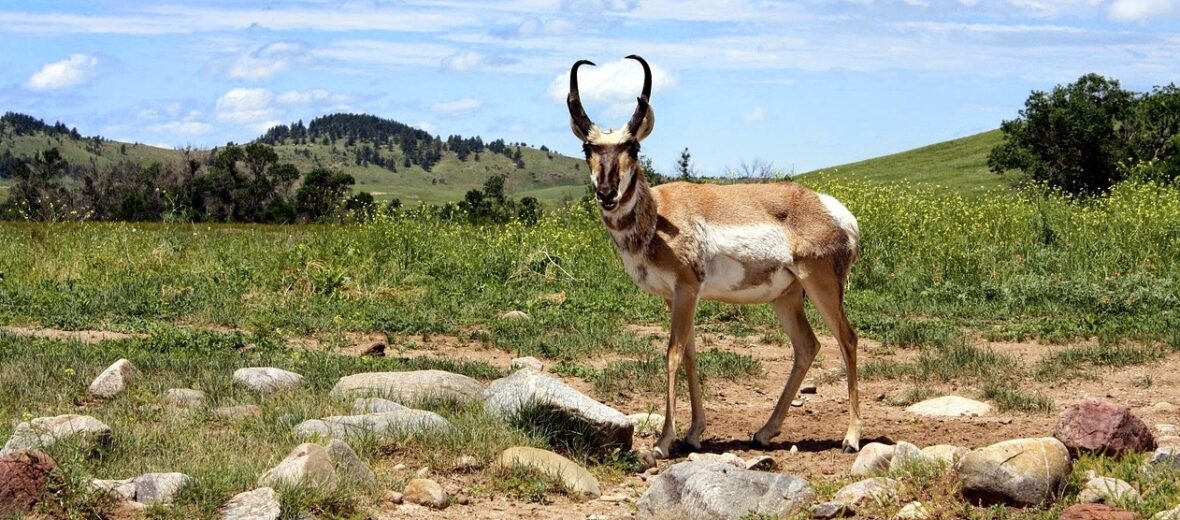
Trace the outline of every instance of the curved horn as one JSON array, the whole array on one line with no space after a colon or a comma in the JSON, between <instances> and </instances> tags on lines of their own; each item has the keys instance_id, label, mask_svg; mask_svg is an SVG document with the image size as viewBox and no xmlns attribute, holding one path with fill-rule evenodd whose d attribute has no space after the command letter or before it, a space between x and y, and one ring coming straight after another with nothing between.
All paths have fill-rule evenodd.
<instances>
[{"instance_id":1,"label":"curved horn","mask_svg":"<svg viewBox=\"0 0 1180 520\"><path fill-rule=\"evenodd\" d=\"M570 74L570 88L567 97L567 103L571 117L571 126L576 136L585 141L586 137L589 133L593 123L586 113L582 105L578 88L577 73L579 67L583 65L596 66L593 62L586 60L579 60L572 66Z\"/></svg>"},{"instance_id":2,"label":"curved horn","mask_svg":"<svg viewBox=\"0 0 1180 520\"><path fill-rule=\"evenodd\" d=\"M644 81L641 94L637 100L637 107L627 126L628 131L632 136L637 135L639 130L648 114L652 82L652 77L651 70L648 64L642 57L633 54L626 56L626 59L632 59L637 61L642 65L644 72Z\"/></svg>"}]
</instances>

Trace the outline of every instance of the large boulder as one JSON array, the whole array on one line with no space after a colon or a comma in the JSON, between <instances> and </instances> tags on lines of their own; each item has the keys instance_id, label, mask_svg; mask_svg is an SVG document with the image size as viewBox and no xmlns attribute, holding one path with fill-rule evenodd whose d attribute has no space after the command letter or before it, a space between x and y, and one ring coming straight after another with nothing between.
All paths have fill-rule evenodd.
<instances>
[{"instance_id":1,"label":"large boulder","mask_svg":"<svg viewBox=\"0 0 1180 520\"><path fill-rule=\"evenodd\" d=\"M278 494L272 487L264 487L237 494L223 505L220 512L222 520L277 520L281 512L281 505Z\"/></svg>"},{"instance_id":2,"label":"large boulder","mask_svg":"<svg viewBox=\"0 0 1180 520\"><path fill-rule=\"evenodd\" d=\"M346 485L354 486L367 491L377 490L378 482L373 471L367 466L347 443L338 439L333 439L326 445L325 450L335 469L338 481Z\"/></svg>"},{"instance_id":3,"label":"large boulder","mask_svg":"<svg viewBox=\"0 0 1180 520\"><path fill-rule=\"evenodd\" d=\"M30 511L41 499L51 476L57 469L56 463L46 454L36 451L21 449L0 456L0 517L16 516Z\"/></svg>"},{"instance_id":4,"label":"large boulder","mask_svg":"<svg viewBox=\"0 0 1180 520\"><path fill-rule=\"evenodd\" d=\"M273 367L249 367L239 369L234 372L232 378L234 382L257 392L267 393L292 389L302 385L303 375Z\"/></svg>"},{"instance_id":5,"label":"large boulder","mask_svg":"<svg viewBox=\"0 0 1180 520\"><path fill-rule=\"evenodd\" d=\"M986 504L1003 503L1024 506L1031 506L1053 501L1061 495L1072 467L1070 456L1064 444L1054 438L1031 438L1005 441L970 451L960 459L955 468L965 497L973 501Z\"/></svg>"},{"instance_id":6,"label":"large boulder","mask_svg":"<svg viewBox=\"0 0 1180 520\"><path fill-rule=\"evenodd\" d=\"M111 436L111 428L94 417L83 415L66 414L57 416L35 418L17 425L8 441L0 452L0 456L15 450L46 448L66 439L77 440L92 446L108 443Z\"/></svg>"},{"instance_id":7,"label":"large boulder","mask_svg":"<svg viewBox=\"0 0 1180 520\"><path fill-rule=\"evenodd\" d=\"M1131 512L1107 505L1099 504L1084 503L1070 506L1063 510L1057 520L1138 520L1138 516Z\"/></svg>"},{"instance_id":8,"label":"large boulder","mask_svg":"<svg viewBox=\"0 0 1180 520\"><path fill-rule=\"evenodd\" d=\"M637 516L641 519L675 519L698 520L735 519L751 514L770 516L774 517L792 515L806 507L815 499L815 494L807 481L792 475L747 470L716 462L683 462L671 466L654 479L637 503Z\"/></svg>"},{"instance_id":9,"label":"large boulder","mask_svg":"<svg viewBox=\"0 0 1180 520\"><path fill-rule=\"evenodd\" d=\"M328 491L334 490L338 482L335 469L324 447L313 443L306 443L298 446L283 460L277 465L264 473L259 479L258 484L262 486L274 487L293 486L303 486Z\"/></svg>"},{"instance_id":10,"label":"large boulder","mask_svg":"<svg viewBox=\"0 0 1180 520\"><path fill-rule=\"evenodd\" d=\"M600 487L596 478L580 465L560 455L547 450L529 447L512 447L503 451L496 460L496 464L503 468L522 467L532 469L559 480L565 489L576 495L581 495L596 498L601 495Z\"/></svg>"},{"instance_id":11,"label":"large boulder","mask_svg":"<svg viewBox=\"0 0 1180 520\"><path fill-rule=\"evenodd\" d=\"M599 449L619 447L629 449L631 445L634 425L626 415L581 393L550 375L528 368L524 368L505 378L492 382L484 393L486 410L492 415L515 421L545 420L574 423L569 426L563 426L562 430L573 432L587 437L579 440Z\"/></svg>"},{"instance_id":12,"label":"large boulder","mask_svg":"<svg viewBox=\"0 0 1180 520\"><path fill-rule=\"evenodd\" d=\"M160 503L164 504L171 503L182 489L190 483L192 479L188 475L174 472L170 473L150 473L123 480L93 480L89 483L93 489L101 491L114 498L121 500L133 501L145 504Z\"/></svg>"},{"instance_id":13,"label":"large boulder","mask_svg":"<svg viewBox=\"0 0 1180 520\"><path fill-rule=\"evenodd\" d=\"M401 411L384 412L345 416L333 416L305 421L295 426L294 433L300 439L322 438L347 440L359 437L371 436L381 440L395 439L408 434L451 431L452 426L446 419L432 412L408 409Z\"/></svg>"},{"instance_id":14,"label":"large boulder","mask_svg":"<svg viewBox=\"0 0 1180 520\"><path fill-rule=\"evenodd\" d=\"M100 374L90 385L87 392L89 396L101 399L108 399L113 398L125 391L130 383L141 375L128 359L119 359Z\"/></svg>"},{"instance_id":15,"label":"large boulder","mask_svg":"<svg viewBox=\"0 0 1180 520\"><path fill-rule=\"evenodd\" d=\"M480 399L484 388L478 381L463 375L437 370L420 370L401 372L381 372L361 373L342 377L330 392L332 397L343 400L364 397L381 397L411 404L433 399L466 402Z\"/></svg>"},{"instance_id":16,"label":"large boulder","mask_svg":"<svg viewBox=\"0 0 1180 520\"><path fill-rule=\"evenodd\" d=\"M850 473L855 476L862 476L867 475L873 471L888 468L894 453L895 447L896 446L873 442L862 447L853 463Z\"/></svg>"},{"instance_id":17,"label":"large boulder","mask_svg":"<svg viewBox=\"0 0 1180 520\"><path fill-rule=\"evenodd\" d=\"M1111 456L1119 456L1126 453L1155 450L1156 443L1149 427L1126 407L1098 399L1086 399L1072 406L1063 413L1054 429L1053 436L1060 440L1074 456L1083 453L1105 454Z\"/></svg>"},{"instance_id":18,"label":"large boulder","mask_svg":"<svg viewBox=\"0 0 1180 520\"><path fill-rule=\"evenodd\" d=\"M986 403L958 396L950 395L926 400L906 407L907 412L922 416L947 417L982 416L991 413L991 406Z\"/></svg>"}]
</instances>

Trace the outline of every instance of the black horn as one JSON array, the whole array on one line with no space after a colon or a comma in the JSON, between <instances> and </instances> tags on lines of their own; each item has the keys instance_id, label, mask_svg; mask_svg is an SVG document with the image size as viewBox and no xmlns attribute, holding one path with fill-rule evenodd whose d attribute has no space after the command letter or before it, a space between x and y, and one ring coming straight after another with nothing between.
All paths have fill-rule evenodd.
<instances>
[{"instance_id":1,"label":"black horn","mask_svg":"<svg viewBox=\"0 0 1180 520\"><path fill-rule=\"evenodd\" d=\"M652 77L651 70L648 64L644 59L637 55L627 55L625 59L632 59L637 61L642 65L644 72L644 80L641 94L637 100L637 107L628 124L627 129L631 135L635 135L639 129L648 113L652 82Z\"/></svg>"},{"instance_id":2,"label":"black horn","mask_svg":"<svg viewBox=\"0 0 1180 520\"><path fill-rule=\"evenodd\" d=\"M588 135L593 124L583 108L581 101L578 87L577 72L579 67L583 65L596 66L593 62L586 60L579 60L572 66L570 74L570 88L567 97L567 103L571 117L571 124L575 129L577 134L583 138Z\"/></svg>"}]
</instances>

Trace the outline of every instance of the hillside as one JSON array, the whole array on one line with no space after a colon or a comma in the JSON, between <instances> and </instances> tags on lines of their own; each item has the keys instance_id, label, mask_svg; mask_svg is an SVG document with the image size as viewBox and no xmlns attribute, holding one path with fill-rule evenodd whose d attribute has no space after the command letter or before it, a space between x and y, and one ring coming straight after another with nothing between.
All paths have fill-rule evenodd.
<instances>
[{"instance_id":1,"label":"hillside","mask_svg":"<svg viewBox=\"0 0 1180 520\"><path fill-rule=\"evenodd\" d=\"M989 152L1002 141L1002 134L998 129L987 132L934 144L911 150L848 164L830 167L801 174L801 178L822 173L830 175L870 180L876 182L899 182L903 181L944 186L966 193L976 193L1006 186L1010 177L994 174L988 170L987 159Z\"/></svg>"},{"instance_id":2,"label":"hillside","mask_svg":"<svg viewBox=\"0 0 1180 520\"><path fill-rule=\"evenodd\" d=\"M546 149L505 143L501 139L485 144L477 138L464 139L457 136L444 140L394 121L368 116L338 114L319 118L332 124L319 127L313 121L299 136L277 135L274 129L257 139L273 145L281 161L293 163L304 174L319 165L350 174L357 180L353 191L369 191L379 200L400 199L404 205L417 202L438 203L462 200L468 190L480 188L491 175L505 174L508 194L518 198L532 196L548 204L579 197L584 193L585 173L581 160L551 152ZM26 158L54 146L71 165L88 165L93 160L101 167L124 161L146 164L157 162L181 165L186 157L184 151L82 136L61 124L49 125L28 116L9 114L0 123L0 157L9 154L18 158ZM404 133L393 136L371 132L374 122L385 128L394 128ZM5 196L10 179L0 178L0 200ZM195 150L190 155L199 161L207 157L209 151ZM479 149L473 149L472 143L479 143ZM514 156L519 149L519 163Z\"/></svg>"}]
</instances>

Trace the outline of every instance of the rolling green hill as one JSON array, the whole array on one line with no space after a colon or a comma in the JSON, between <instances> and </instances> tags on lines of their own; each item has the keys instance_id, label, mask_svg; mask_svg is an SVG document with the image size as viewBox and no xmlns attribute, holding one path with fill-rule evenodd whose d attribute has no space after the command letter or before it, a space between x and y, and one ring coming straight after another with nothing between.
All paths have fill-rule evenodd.
<instances>
[{"instance_id":1,"label":"rolling green hill","mask_svg":"<svg viewBox=\"0 0 1180 520\"><path fill-rule=\"evenodd\" d=\"M991 149L1002 142L1002 134L998 129L987 132L930 145L907 151L843 165L826 168L802 174L801 179L822 173L829 175L870 180L876 182L910 182L943 186L967 193L973 193L1006 187L1011 177L994 174L987 169L987 158Z\"/></svg>"}]
</instances>

